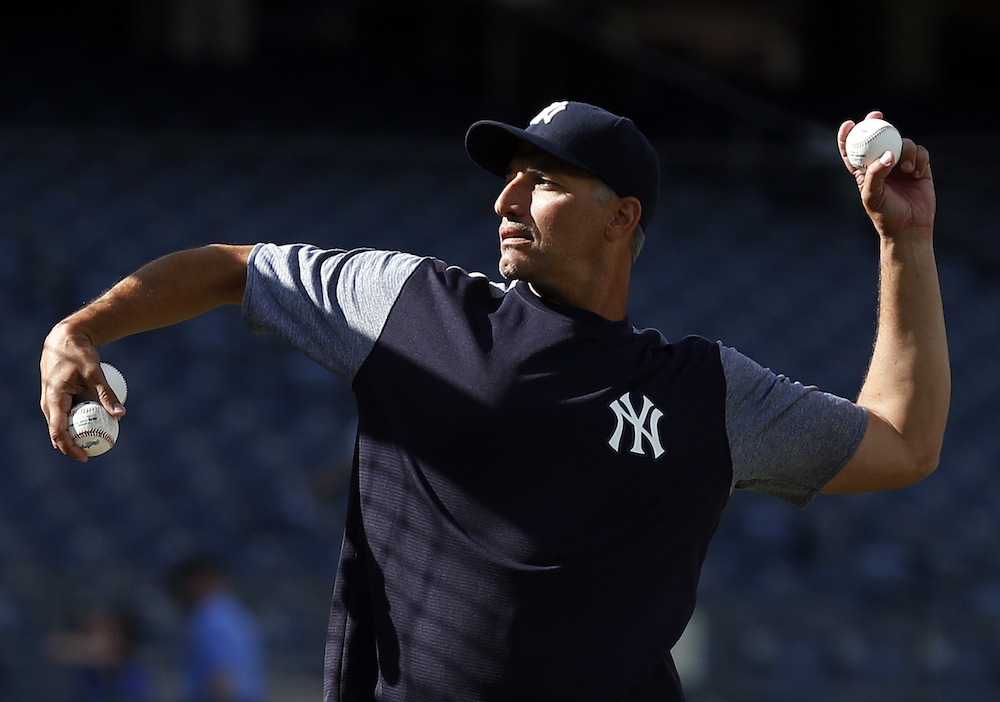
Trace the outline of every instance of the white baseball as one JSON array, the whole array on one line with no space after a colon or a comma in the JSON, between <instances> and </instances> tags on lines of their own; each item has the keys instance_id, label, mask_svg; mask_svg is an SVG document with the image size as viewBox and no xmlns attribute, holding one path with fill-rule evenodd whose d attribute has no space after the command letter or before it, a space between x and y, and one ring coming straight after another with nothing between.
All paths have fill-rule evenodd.
<instances>
[{"instance_id":1,"label":"white baseball","mask_svg":"<svg viewBox=\"0 0 1000 702\"><path fill-rule=\"evenodd\" d=\"M884 120L872 118L863 120L855 125L847 135L845 146L848 160L854 167L865 167L877 160L887 151L893 152L894 163L898 163L901 154L902 140L900 133L893 125Z\"/></svg>"},{"instance_id":2,"label":"white baseball","mask_svg":"<svg viewBox=\"0 0 1000 702\"><path fill-rule=\"evenodd\" d=\"M108 414L101 404L95 401L86 401L72 406L69 415L69 433L75 444L86 452L88 456L98 456L108 451L114 446L119 434L119 423L118 419Z\"/></svg>"},{"instance_id":3,"label":"white baseball","mask_svg":"<svg viewBox=\"0 0 1000 702\"><path fill-rule=\"evenodd\" d=\"M114 366L108 363L101 362L101 367L104 373L109 386L119 401L124 404L127 398L128 392L128 385L122 373Z\"/></svg>"}]
</instances>

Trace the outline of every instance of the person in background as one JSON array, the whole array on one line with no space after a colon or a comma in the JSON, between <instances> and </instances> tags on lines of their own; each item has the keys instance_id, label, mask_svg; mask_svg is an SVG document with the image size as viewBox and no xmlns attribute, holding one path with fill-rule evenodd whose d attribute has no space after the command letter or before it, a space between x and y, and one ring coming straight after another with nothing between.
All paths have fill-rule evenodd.
<instances>
[{"instance_id":1,"label":"person in background","mask_svg":"<svg viewBox=\"0 0 1000 702\"><path fill-rule=\"evenodd\" d=\"M183 647L184 702L261 702L265 697L265 666L262 642L256 621L231 590L221 563L213 557L198 556L185 559L174 565L169 573L168 586L171 594L188 617Z\"/></svg>"},{"instance_id":2,"label":"person in background","mask_svg":"<svg viewBox=\"0 0 1000 702\"><path fill-rule=\"evenodd\" d=\"M153 698L153 679L150 671L138 655L140 632L137 619L123 608L101 604L87 607L69 630L52 634L47 641L50 657L56 662L75 670L72 699L76 702L150 702Z\"/></svg>"}]
</instances>

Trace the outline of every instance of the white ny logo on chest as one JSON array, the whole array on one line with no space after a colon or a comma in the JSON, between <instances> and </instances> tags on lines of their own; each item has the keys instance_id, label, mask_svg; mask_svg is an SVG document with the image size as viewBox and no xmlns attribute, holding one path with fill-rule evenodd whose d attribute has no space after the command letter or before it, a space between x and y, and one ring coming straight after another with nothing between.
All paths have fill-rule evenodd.
<instances>
[{"instance_id":1,"label":"white ny logo on chest","mask_svg":"<svg viewBox=\"0 0 1000 702\"><path fill-rule=\"evenodd\" d=\"M661 445L658 430L658 422L663 415L662 411L655 407L650 399L643 394L642 398L643 402L641 410L637 413L630 399L630 394L627 390L621 397L613 401L609 406L616 418L617 422L616 427L608 442L609 446L619 453L626 423L632 425L633 433L633 441L630 452L639 455L645 455L642 439L646 439L651 447L654 459L658 458L665 452Z\"/></svg>"}]
</instances>

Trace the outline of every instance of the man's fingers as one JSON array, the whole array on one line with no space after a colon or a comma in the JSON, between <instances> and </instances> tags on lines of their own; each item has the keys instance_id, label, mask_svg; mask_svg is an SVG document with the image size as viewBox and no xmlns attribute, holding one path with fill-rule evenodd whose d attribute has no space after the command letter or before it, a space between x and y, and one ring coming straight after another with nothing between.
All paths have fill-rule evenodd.
<instances>
[{"instance_id":1,"label":"man's fingers","mask_svg":"<svg viewBox=\"0 0 1000 702\"><path fill-rule=\"evenodd\" d=\"M95 396L107 412L113 416L119 418L125 415L125 407L117 397L109 384L99 363L96 369L93 385Z\"/></svg>"},{"instance_id":2,"label":"man's fingers","mask_svg":"<svg viewBox=\"0 0 1000 702\"><path fill-rule=\"evenodd\" d=\"M846 138L848 134L855 125L855 122L851 120L847 120L840 125L837 138L842 153L846 153L844 146L846 143Z\"/></svg>"},{"instance_id":3,"label":"man's fingers","mask_svg":"<svg viewBox=\"0 0 1000 702\"><path fill-rule=\"evenodd\" d=\"M855 167L850 163L847 157L846 146L846 142L847 136L851 130L855 125L855 121L849 120L842 123L838 131L837 139L840 154L845 165L852 174L855 170Z\"/></svg>"},{"instance_id":4,"label":"man's fingers","mask_svg":"<svg viewBox=\"0 0 1000 702\"><path fill-rule=\"evenodd\" d=\"M916 178L922 178L929 174L930 168L930 157L928 149L923 146L916 146L915 166L913 172L913 176Z\"/></svg>"},{"instance_id":5,"label":"man's fingers","mask_svg":"<svg viewBox=\"0 0 1000 702\"><path fill-rule=\"evenodd\" d=\"M874 188L881 188L884 182L897 163L893 155L890 151L886 151L875 161L867 166L866 171L865 178L869 185Z\"/></svg>"},{"instance_id":6,"label":"man's fingers","mask_svg":"<svg viewBox=\"0 0 1000 702\"><path fill-rule=\"evenodd\" d=\"M887 151L878 159L870 164L866 168L857 170L855 175L858 179L862 201L869 213L880 210L884 199L884 188L886 179L894 168L895 164L892 153Z\"/></svg>"},{"instance_id":7,"label":"man's fingers","mask_svg":"<svg viewBox=\"0 0 1000 702\"><path fill-rule=\"evenodd\" d=\"M910 139L904 138L902 144L901 152L898 164L898 171L914 179L918 179L923 177L929 172L930 158L928 150L925 147L918 145Z\"/></svg>"},{"instance_id":8,"label":"man's fingers","mask_svg":"<svg viewBox=\"0 0 1000 702\"><path fill-rule=\"evenodd\" d=\"M900 171L907 174L913 173L916 167L917 155L918 150L916 145L911 139L903 138L899 162Z\"/></svg>"},{"instance_id":9,"label":"man's fingers","mask_svg":"<svg viewBox=\"0 0 1000 702\"><path fill-rule=\"evenodd\" d=\"M54 444L55 448L59 450L67 456L74 459L85 463L89 458L85 451L76 445L69 437L68 433L63 438L58 439Z\"/></svg>"},{"instance_id":10,"label":"man's fingers","mask_svg":"<svg viewBox=\"0 0 1000 702\"><path fill-rule=\"evenodd\" d=\"M97 352L87 340L67 334L63 326L57 325L46 338L40 361L41 391L40 406L47 423L50 441L54 448L74 459L85 462L88 458L85 452L74 444L68 433L68 415L75 398L91 394L96 398L101 394L97 381L106 386L107 382L103 376Z\"/></svg>"},{"instance_id":11,"label":"man's fingers","mask_svg":"<svg viewBox=\"0 0 1000 702\"><path fill-rule=\"evenodd\" d=\"M49 430L50 441L53 447L68 456L85 463L88 458L86 453L74 443L68 432L68 415L72 402L71 395L62 395L56 398L49 392L43 399L42 411L46 418Z\"/></svg>"}]
</instances>

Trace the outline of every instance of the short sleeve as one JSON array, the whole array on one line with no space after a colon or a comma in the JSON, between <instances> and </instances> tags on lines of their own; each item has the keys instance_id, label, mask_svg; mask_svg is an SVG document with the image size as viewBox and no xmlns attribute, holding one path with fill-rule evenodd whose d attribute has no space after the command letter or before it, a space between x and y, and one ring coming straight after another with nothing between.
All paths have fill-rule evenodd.
<instances>
[{"instance_id":1,"label":"short sleeve","mask_svg":"<svg viewBox=\"0 0 1000 702\"><path fill-rule=\"evenodd\" d=\"M365 249L345 250L326 250L303 244L284 245L258 244L252 251L248 260L247 283L243 301L243 317L248 328L257 333L274 332L324 367L350 382L377 341L387 318L406 281L423 259L409 254Z\"/></svg>"},{"instance_id":2,"label":"short sleeve","mask_svg":"<svg viewBox=\"0 0 1000 702\"><path fill-rule=\"evenodd\" d=\"M734 349L720 345L726 384L726 425L733 465L733 487L773 494L802 509L850 461L859 446L867 428L868 414L866 409L848 400L790 380L762 367Z\"/></svg>"}]
</instances>

